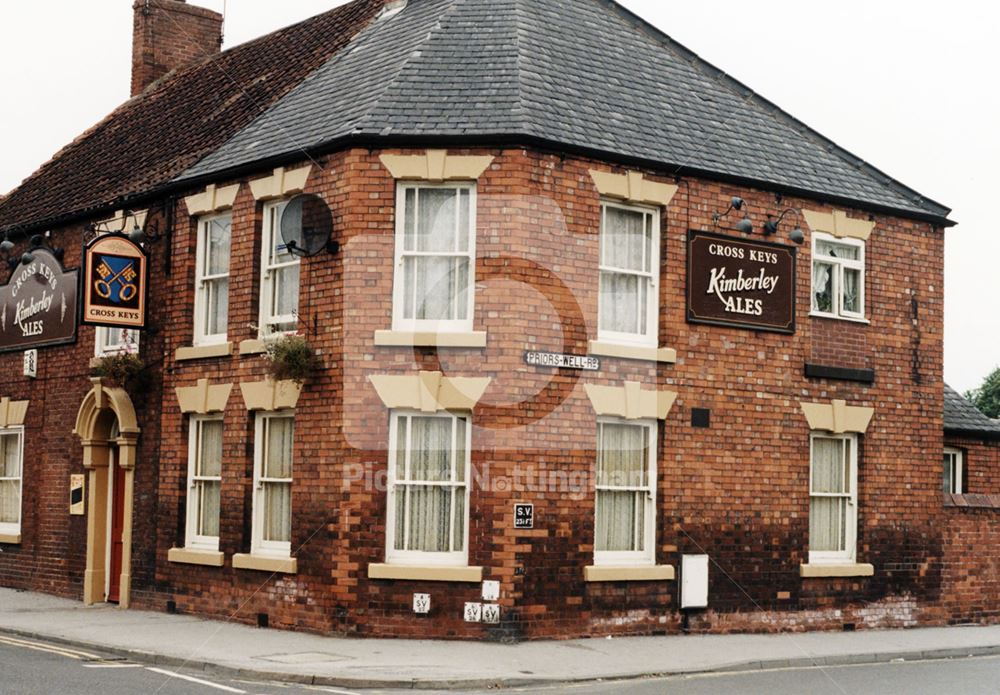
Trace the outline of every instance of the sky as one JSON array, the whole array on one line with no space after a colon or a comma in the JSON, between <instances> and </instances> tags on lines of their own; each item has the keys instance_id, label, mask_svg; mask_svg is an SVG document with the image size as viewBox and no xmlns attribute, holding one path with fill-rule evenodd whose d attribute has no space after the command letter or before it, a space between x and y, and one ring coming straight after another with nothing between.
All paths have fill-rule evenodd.
<instances>
[{"instance_id":1,"label":"sky","mask_svg":"<svg viewBox=\"0 0 1000 695\"><path fill-rule=\"evenodd\" d=\"M1000 93L995 84L1000 61L1000 4L962 0L946 3L917 0L826 0L807 3L790 0L667 2L663 0L625 0L621 3L675 39L845 148L930 198L951 207L958 226L946 232L945 377L959 391L976 387L1000 362L1000 311L994 303L1000 296L1000 232L997 228L1000 149ZM50 0L44 3L0 3L0 80L5 95L0 107L0 193L10 190L65 145L129 97L132 0ZM342 4L336 0L190 0L194 4L226 12L225 47L229 47Z\"/></svg>"}]
</instances>

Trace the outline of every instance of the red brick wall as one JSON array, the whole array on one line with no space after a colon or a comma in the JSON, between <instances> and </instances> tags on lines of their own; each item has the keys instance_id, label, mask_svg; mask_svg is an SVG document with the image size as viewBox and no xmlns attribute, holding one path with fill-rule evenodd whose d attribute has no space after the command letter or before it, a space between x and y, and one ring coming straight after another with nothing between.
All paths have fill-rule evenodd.
<instances>
[{"instance_id":1,"label":"red brick wall","mask_svg":"<svg viewBox=\"0 0 1000 695\"><path fill-rule=\"evenodd\" d=\"M776 207L831 208L813 201L785 197L779 205L769 192L687 178L662 218L660 344L678 350L677 365L656 365L604 357L600 373L555 372L524 365L525 348L582 354L596 334L599 197L588 171L604 164L522 149L488 150L496 159L479 181L475 327L490 335L486 349L375 348L373 332L391 328L395 183L373 150L355 149L320 159L306 186L330 203L341 252L302 261L301 327L327 368L304 388L296 414L292 544L300 566L293 577L231 568L231 555L250 550L253 420L235 387L225 413L221 540L227 566L214 568L168 563L167 551L184 543L188 421L179 411L173 389L204 379L231 384L264 378L265 366L259 355L176 362L173 351L192 342L195 227L178 201L173 239L152 248L171 255L172 273L154 278L163 379L159 475L140 481L148 534L135 533L135 554L156 567L135 580L135 604L160 609L173 599L179 610L252 622L263 612L274 626L365 635L502 638L651 633L680 629L676 582L584 583L583 568L592 563L595 415L582 387L587 383L620 386L627 379L680 394L659 434L656 560L679 568L681 553L708 551L712 559L709 611L692 616L692 629L710 631L830 628L852 621L863 628L939 621L943 548L940 457L942 446L942 234L928 224L879 216L867 248L867 325L809 318L809 241L798 250L797 333L793 336L688 324L685 319L686 238L688 229L713 229L712 216L738 194L747 200L757 228ZM463 623L462 604L478 598L479 585L367 579L367 565L385 560L385 491L372 484L387 468L388 414L367 379L374 374L415 374L420 370L440 370L451 376L490 376L492 383L475 411L472 462L482 481L472 487L469 560L502 585L503 622L498 628ZM875 565L875 577L846 580L800 579L798 566L807 559L809 428L798 403L839 399L877 410L862 443L859 472L858 560ZM229 337L234 342L256 337L261 209L243 184L234 208ZM806 361L876 371L872 385L804 378ZM64 568L30 560L19 565L68 585L55 591L74 595ZM513 502L535 503L535 530L513 531ZM49 557L70 557L80 571L83 549L57 542ZM431 593L432 614L413 616L412 593ZM63 515L30 533L49 540L67 523ZM691 427L691 408L711 408L711 428ZM0 582L19 572L0 555Z\"/></svg>"},{"instance_id":2,"label":"red brick wall","mask_svg":"<svg viewBox=\"0 0 1000 695\"><path fill-rule=\"evenodd\" d=\"M945 436L945 445L961 449L964 453L963 492L978 494L1000 494L1000 442L993 440L985 440L949 434Z\"/></svg>"},{"instance_id":3,"label":"red brick wall","mask_svg":"<svg viewBox=\"0 0 1000 695\"><path fill-rule=\"evenodd\" d=\"M0 354L0 395L29 402L24 433L24 465L21 544L0 546L0 585L50 593L73 598L82 598L86 545L86 516L69 516L70 475L84 473L82 445L73 432L80 404L91 389L90 363L95 353L95 328L80 326L75 345L39 348L37 379L23 377L23 355L19 352ZM141 335L140 355L149 368L149 392L131 394L141 427L135 473L132 573L135 587L150 586L153 580L154 558L151 544L142 540L155 537L159 451L160 372L162 364L163 304L162 288L151 287L149 329ZM67 269L81 268L83 225L79 225L55 231L47 243L65 250L64 265ZM152 247L150 264L154 273L162 273L164 260L162 248ZM28 242L20 240L15 252L21 254ZM5 265L0 275L5 282L10 274ZM157 224L155 211L150 217L151 224Z\"/></svg>"},{"instance_id":4,"label":"red brick wall","mask_svg":"<svg viewBox=\"0 0 1000 695\"><path fill-rule=\"evenodd\" d=\"M940 611L949 623L995 623L1000 616L1000 545L996 542L1000 535L1000 505L989 508L958 507L949 505L942 518L943 534L948 551L943 561Z\"/></svg>"}]
</instances>

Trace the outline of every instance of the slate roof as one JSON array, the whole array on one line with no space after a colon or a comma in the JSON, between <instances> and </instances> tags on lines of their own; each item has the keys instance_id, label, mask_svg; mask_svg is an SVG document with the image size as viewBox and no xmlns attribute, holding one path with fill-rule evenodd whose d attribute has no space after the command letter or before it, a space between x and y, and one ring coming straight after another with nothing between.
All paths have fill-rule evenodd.
<instances>
[{"instance_id":1,"label":"slate roof","mask_svg":"<svg viewBox=\"0 0 1000 695\"><path fill-rule=\"evenodd\" d=\"M1000 422L989 418L979 410L969 401L949 386L945 384L944 417L944 430L948 432L1000 438Z\"/></svg>"},{"instance_id":2,"label":"slate roof","mask_svg":"<svg viewBox=\"0 0 1000 695\"><path fill-rule=\"evenodd\" d=\"M130 196L158 189L227 141L338 51L380 11L384 0L357 0L351 3L227 51L167 76L124 104L53 157L0 202L0 229L31 227L81 216L87 212L119 205Z\"/></svg>"},{"instance_id":3,"label":"slate roof","mask_svg":"<svg viewBox=\"0 0 1000 695\"><path fill-rule=\"evenodd\" d=\"M353 140L406 142L432 138L484 143L498 141L541 143L660 166L669 170L709 175L945 223L949 210L897 182L810 129L610 0L411 0L401 14L372 23L342 51L250 125L179 178L189 180L233 172L253 163L271 163Z\"/></svg>"}]
</instances>

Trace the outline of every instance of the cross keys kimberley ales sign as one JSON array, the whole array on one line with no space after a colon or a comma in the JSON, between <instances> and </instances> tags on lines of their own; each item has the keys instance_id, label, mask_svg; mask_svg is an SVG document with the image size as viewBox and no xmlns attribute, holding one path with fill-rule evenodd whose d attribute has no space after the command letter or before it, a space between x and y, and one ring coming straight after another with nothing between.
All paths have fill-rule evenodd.
<instances>
[{"instance_id":1,"label":"cross keys kimberley ales sign","mask_svg":"<svg viewBox=\"0 0 1000 695\"><path fill-rule=\"evenodd\" d=\"M49 249L35 248L31 252L33 258L29 264L20 264L16 266L7 285L0 288L0 352L71 343L76 340L78 270L64 271L61 264Z\"/></svg>"},{"instance_id":2,"label":"cross keys kimberley ales sign","mask_svg":"<svg viewBox=\"0 0 1000 695\"><path fill-rule=\"evenodd\" d=\"M687 304L689 322L727 326L785 333L795 333L795 285L796 249L785 245L736 238L702 231L690 231L688 253Z\"/></svg>"}]
</instances>

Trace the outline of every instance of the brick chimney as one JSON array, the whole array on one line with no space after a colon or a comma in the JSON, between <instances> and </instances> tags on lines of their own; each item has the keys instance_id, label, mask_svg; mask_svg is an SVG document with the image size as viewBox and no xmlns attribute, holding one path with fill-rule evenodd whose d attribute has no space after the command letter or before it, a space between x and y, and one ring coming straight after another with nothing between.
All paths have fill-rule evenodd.
<instances>
[{"instance_id":1,"label":"brick chimney","mask_svg":"<svg viewBox=\"0 0 1000 695\"><path fill-rule=\"evenodd\" d=\"M185 0L136 0L134 7L134 19L131 94L135 96L143 91L151 84L171 71L194 63L221 50L223 18L221 14L207 9L186 4Z\"/></svg>"}]
</instances>

